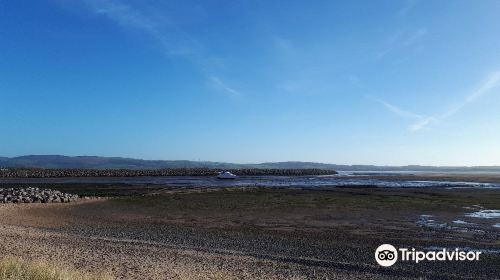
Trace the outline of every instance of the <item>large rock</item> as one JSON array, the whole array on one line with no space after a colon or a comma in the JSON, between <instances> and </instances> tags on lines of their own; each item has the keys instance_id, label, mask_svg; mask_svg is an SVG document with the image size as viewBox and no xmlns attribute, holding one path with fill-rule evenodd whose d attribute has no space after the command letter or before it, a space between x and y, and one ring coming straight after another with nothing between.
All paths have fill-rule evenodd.
<instances>
[{"instance_id":1,"label":"large rock","mask_svg":"<svg viewBox=\"0 0 500 280\"><path fill-rule=\"evenodd\" d=\"M59 191L55 190L47 189L42 189L34 187L27 187L25 188L0 188L0 203L66 203L74 201L78 199L78 195L63 193Z\"/></svg>"}]
</instances>

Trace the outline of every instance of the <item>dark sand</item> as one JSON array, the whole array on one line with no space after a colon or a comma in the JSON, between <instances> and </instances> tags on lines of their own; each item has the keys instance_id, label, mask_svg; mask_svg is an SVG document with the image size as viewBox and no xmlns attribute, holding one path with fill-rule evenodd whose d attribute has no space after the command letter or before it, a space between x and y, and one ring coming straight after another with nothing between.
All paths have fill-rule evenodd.
<instances>
[{"instance_id":1,"label":"dark sand","mask_svg":"<svg viewBox=\"0 0 500 280\"><path fill-rule=\"evenodd\" d=\"M382 268L374 261L374 251L382 242L397 246L421 249L433 246L452 248L465 247L484 249L500 249L500 229L492 227L499 219L476 219L463 216L473 210L465 208L479 205L487 209L500 209L500 190L476 189L399 189L377 188L339 188L326 190L277 189L259 188L199 189L193 190L163 189L155 187L138 195L109 199L98 199L69 204L44 205L0 205L0 256L19 256L29 259L40 259L88 271L108 271L120 279L480 279L500 279L500 254L484 254L478 262L412 263L398 263L390 268ZM430 215L443 226L439 228L419 223L423 214ZM457 219L477 223L471 227L452 223ZM59 186L75 192L82 186ZM127 186L120 185L121 194L127 193ZM130 186L129 192L135 193L134 187ZM92 186L83 186L87 192ZM93 186L102 191L103 186Z\"/></svg>"}]
</instances>

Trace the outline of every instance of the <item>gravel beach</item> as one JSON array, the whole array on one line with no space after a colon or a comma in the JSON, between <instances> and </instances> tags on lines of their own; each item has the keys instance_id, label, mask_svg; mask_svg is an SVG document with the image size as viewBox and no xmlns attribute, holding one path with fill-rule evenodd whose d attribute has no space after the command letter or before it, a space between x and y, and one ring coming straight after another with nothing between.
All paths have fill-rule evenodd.
<instances>
[{"instance_id":1,"label":"gravel beach","mask_svg":"<svg viewBox=\"0 0 500 280\"><path fill-rule=\"evenodd\" d=\"M487 254L480 261L472 263L401 263L389 268L380 267L373 258L375 248L382 243L420 248L436 246L441 247L499 248L499 229L488 224L496 221L477 221L475 231L452 227L452 220L465 215L467 205L473 205L480 201L487 208L500 207L499 197L490 195L496 190L463 190L447 195L446 190L350 189L321 190L279 189L235 189L212 190L174 190L150 196L132 196L120 198L87 200L65 204L16 204L0 205L0 251L2 256L16 256L32 260L42 260L86 271L110 273L119 279L423 279L497 279L500 272L500 254ZM432 215L450 227L439 228L417 222L422 214Z\"/></svg>"}]
</instances>

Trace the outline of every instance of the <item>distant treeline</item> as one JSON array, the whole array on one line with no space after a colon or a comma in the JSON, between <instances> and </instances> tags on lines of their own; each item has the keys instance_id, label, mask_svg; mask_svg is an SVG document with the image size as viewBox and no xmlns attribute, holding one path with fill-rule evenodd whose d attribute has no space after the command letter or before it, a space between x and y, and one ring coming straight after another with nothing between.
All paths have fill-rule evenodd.
<instances>
[{"instance_id":1,"label":"distant treeline","mask_svg":"<svg viewBox=\"0 0 500 280\"><path fill-rule=\"evenodd\" d=\"M78 177L129 177L152 176L216 176L221 169L199 168L184 168L137 170L131 169L21 169L15 168L13 169L0 169L0 177L5 178L43 178ZM226 169L236 175L245 176L294 176L317 175L333 175L338 173L332 170L316 169L256 169Z\"/></svg>"}]
</instances>

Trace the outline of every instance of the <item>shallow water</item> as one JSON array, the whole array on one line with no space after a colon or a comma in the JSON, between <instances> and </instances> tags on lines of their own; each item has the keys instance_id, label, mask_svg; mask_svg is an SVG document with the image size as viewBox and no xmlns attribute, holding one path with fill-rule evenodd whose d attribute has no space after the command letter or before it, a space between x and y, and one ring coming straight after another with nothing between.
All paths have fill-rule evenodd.
<instances>
[{"instance_id":1,"label":"shallow water","mask_svg":"<svg viewBox=\"0 0 500 280\"><path fill-rule=\"evenodd\" d=\"M199 176L187 176L183 177L179 176L151 177L91 177L69 178L0 178L0 183L23 183L30 184L73 183L125 184L140 185L152 184L153 185L165 185L177 187L192 187L203 186L207 187L242 186L296 187L354 187L358 186L379 187L432 187L455 188L500 188L500 184L494 183L460 182L436 181L417 181L399 180L395 179L387 180L359 177L355 177L348 175L330 175L327 176L242 176L234 180L220 180L215 177Z\"/></svg>"},{"instance_id":2,"label":"shallow water","mask_svg":"<svg viewBox=\"0 0 500 280\"><path fill-rule=\"evenodd\" d=\"M467 217L477 218L486 219L491 219L500 218L500 210L480 210L478 211L466 214Z\"/></svg>"},{"instance_id":3,"label":"shallow water","mask_svg":"<svg viewBox=\"0 0 500 280\"><path fill-rule=\"evenodd\" d=\"M476 225L476 224L468 222L461 220L454 220L453 222L454 224L465 225Z\"/></svg>"}]
</instances>

